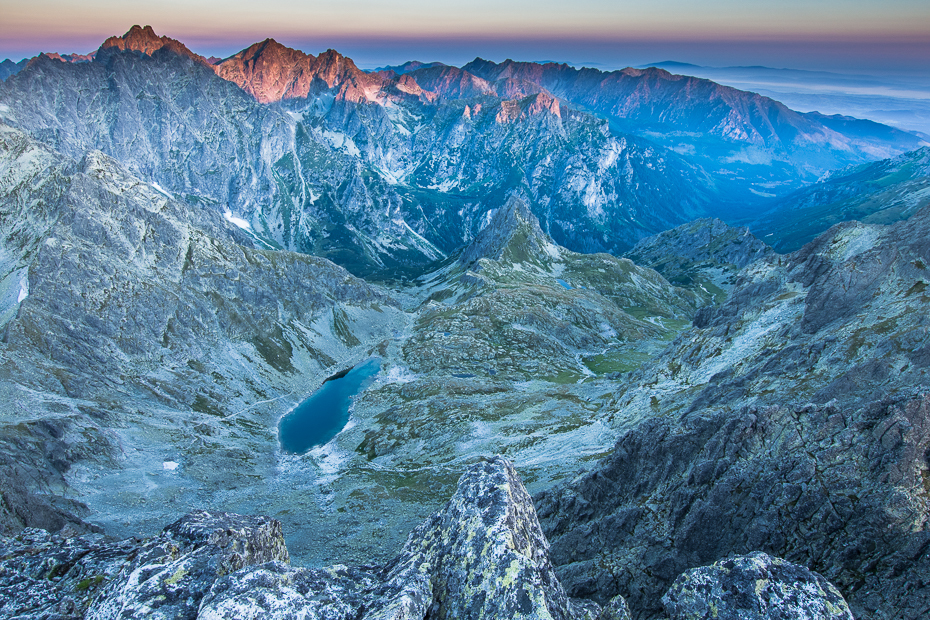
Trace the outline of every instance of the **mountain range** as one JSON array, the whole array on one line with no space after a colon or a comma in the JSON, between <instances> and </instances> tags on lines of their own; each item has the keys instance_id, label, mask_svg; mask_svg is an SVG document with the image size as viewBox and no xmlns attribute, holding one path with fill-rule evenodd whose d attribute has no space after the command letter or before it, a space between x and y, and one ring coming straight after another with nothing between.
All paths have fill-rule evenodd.
<instances>
[{"instance_id":1,"label":"mountain range","mask_svg":"<svg viewBox=\"0 0 930 620\"><path fill-rule=\"evenodd\" d=\"M399 74L391 70L367 74L332 49L316 57L267 40L214 64L149 28L134 27L125 36L108 38L91 62L65 63L44 55L4 82L0 92L1 117L73 157L98 148L188 203L210 204L247 222L252 231L272 246L328 257L359 275L408 275L466 245L486 222L492 208L512 193L524 199L556 242L578 252L625 251L642 238L698 217L746 215L764 195L791 189L834 168L908 150L921 144L916 136L867 122L846 122L797 114L770 99L658 70L605 73L552 64L471 62L461 69L432 63Z\"/></svg>"},{"instance_id":2,"label":"mountain range","mask_svg":"<svg viewBox=\"0 0 930 620\"><path fill-rule=\"evenodd\" d=\"M0 615L12 617L306 617L671 619L744 616L747 604L784 618L922 618L930 606L930 429L927 297L930 209L925 203L927 151L919 137L870 122L797 113L767 98L656 69L603 72L560 65L476 60L461 68L413 62L366 73L333 49L314 57L266 39L224 60L206 59L148 27L134 27L85 58L41 55L0 83ZM348 424L334 439L298 455L280 449L278 421L325 382L374 357L381 371L351 402Z\"/></svg>"},{"instance_id":3,"label":"mountain range","mask_svg":"<svg viewBox=\"0 0 930 620\"><path fill-rule=\"evenodd\" d=\"M906 219L930 203L930 149L925 147L896 157L833 171L817 182L774 201L749 224L753 231L762 238L770 239L776 249L787 251L796 250L832 225L850 220L887 224Z\"/></svg>"}]
</instances>

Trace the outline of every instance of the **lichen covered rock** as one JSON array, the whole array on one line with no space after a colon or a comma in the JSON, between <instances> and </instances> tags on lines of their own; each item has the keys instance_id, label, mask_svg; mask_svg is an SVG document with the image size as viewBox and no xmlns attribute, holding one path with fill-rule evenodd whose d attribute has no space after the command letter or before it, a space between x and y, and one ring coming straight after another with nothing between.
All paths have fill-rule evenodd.
<instances>
[{"instance_id":1,"label":"lichen covered rock","mask_svg":"<svg viewBox=\"0 0 930 620\"><path fill-rule=\"evenodd\" d=\"M158 536L145 540L106 541L100 533L74 537L67 529L56 535L31 527L15 537L0 537L0 618L94 618L109 620L117 618L196 618L200 599L218 577L252 564L272 560L287 561L288 555L278 521L264 517L247 517L226 513L195 512L184 517L168 527Z\"/></svg>"},{"instance_id":2,"label":"lichen covered rock","mask_svg":"<svg viewBox=\"0 0 930 620\"><path fill-rule=\"evenodd\" d=\"M548 543L542 534L531 499L512 465L500 456L472 466L462 477L450 502L412 532L400 555L383 567L293 569L275 561L218 579L204 600L198 617L204 620L235 618L347 620L351 618L384 619L527 618L565 619L574 618L597 618L601 610L595 603L577 604L569 600L554 573L548 557Z\"/></svg>"},{"instance_id":3,"label":"lichen covered rock","mask_svg":"<svg viewBox=\"0 0 930 620\"><path fill-rule=\"evenodd\" d=\"M465 471L451 500L411 533L396 559L382 566L292 568L278 520L202 511L188 514L151 539L105 542L100 534L67 538L31 528L16 538L0 538L0 617L115 619L294 620L402 620L484 618L571 620L629 620L629 614L622 598L613 599L603 611L595 601L570 601L554 573L533 504L512 464L499 456L476 464Z\"/></svg>"},{"instance_id":4,"label":"lichen covered rock","mask_svg":"<svg viewBox=\"0 0 930 620\"><path fill-rule=\"evenodd\" d=\"M288 556L279 521L265 517L249 517L225 513L201 512L191 513L166 528L162 534L146 543L123 565L107 587L90 606L86 618L104 620L133 618L166 619L196 617L200 602L217 578L253 564L271 561L288 561Z\"/></svg>"},{"instance_id":5,"label":"lichen covered rock","mask_svg":"<svg viewBox=\"0 0 930 620\"><path fill-rule=\"evenodd\" d=\"M559 619L597 617L601 609L595 604L576 604L568 599L549 562L549 545L539 526L532 500L512 465L500 456L472 466L460 479L456 493L445 507L412 531L401 553L385 566L350 568L341 565L323 569L290 568L275 561L219 579L204 599L198 618L209 620L226 618L255 619L297 618L335 620L355 618L423 619L484 618L544 618Z\"/></svg>"},{"instance_id":6,"label":"lichen covered rock","mask_svg":"<svg viewBox=\"0 0 930 620\"><path fill-rule=\"evenodd\" d=\"M548 543L540 528L532 501L512 465L500 456L474 466L462 476L456 493L446 507L412 532L404 549L388 569L388 582L400 585L420 576L432 589L430 618L571 618L576 612L555 575L548 556Z\"/></svg>"},{"instance_id":7,"label":"lichen covered rock","mask_svg":"<svg viewBox=\"0 0 930 620\"><path fill-rule=\"evenodd\" d=\"M694 568L679 576L662 600L670 620L699 620L713 618L717 620L853 620L852 615L844 598L835 587L822 577L806 568L760 552L722 560L710 566Z\"/></svg>"}]
</instances>

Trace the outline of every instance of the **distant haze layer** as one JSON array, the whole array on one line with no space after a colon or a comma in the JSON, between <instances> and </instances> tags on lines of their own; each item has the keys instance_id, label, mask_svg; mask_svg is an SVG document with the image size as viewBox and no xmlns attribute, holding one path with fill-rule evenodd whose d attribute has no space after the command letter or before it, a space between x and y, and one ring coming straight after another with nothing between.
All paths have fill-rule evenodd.
<instances>
[{"instance_id":1,"label":"distant haze layer","mask_svg":"<svg viewBox=\"0 0 930 620\"><path fill-rule=\"evenodd\" d=\"M43 52L84 53L94 50L105 37L125 31L131 23L150 24L159 32L184 41L197 53L225 57L267 36L313 54L330 47L352 56L360 65L397 63L414 58L461 64L479 55L490 59L557 60L609 69L670 58L701 64L763 64L767 66L840 70L913 70L930 64L930 9L923 0L889 0L879 3L856 0L825 0L815 3L786 0L776 3L746 3L727 0L659 0L618 3L605 0L577 0L568 11L564 3L552 1L479 0L465 4L406 0L391 3L366 0L324 3L271 0L261 3L206 1L159 3L108 0L74 3L61 0L0 0L0 56L16 60Z\"/></svg>"}]
</instances>

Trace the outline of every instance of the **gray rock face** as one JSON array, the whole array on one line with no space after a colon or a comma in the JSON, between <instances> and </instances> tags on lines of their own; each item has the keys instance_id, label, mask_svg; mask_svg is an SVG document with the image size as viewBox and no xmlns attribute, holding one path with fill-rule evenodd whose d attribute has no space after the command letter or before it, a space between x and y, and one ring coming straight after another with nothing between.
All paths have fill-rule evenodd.
<instances>
[{"instance_id":1,"label":"gray rock face","mask_svg":"<svg viewBox=\"0 0 930 620\"><path fill-rule=\"evenodd\" d=\"M103 620L118 618L154 618L171 619L196 617L200 600L217 578L252 564L275 560L287 562L288 557L279 522L263 517L244 517L232 514L199 512L190 514L166 528L161 535L142 542L131 540L107 542L100 536L51 535L42 530L28 529L15 538L0 538L0 616L20 618L91 618Z\"/></svg>"},{"instance_id":2,"label":"gray rock face","mask_svg":"<svg viewBox=\"0 0 930 620\"><path fill-rule=\"evenodd\" d=\"M927 304L930 210L925 208L904 222L887 227L849 223L835 227L791 256L767 256L741 270L726 303L698 310L692 329L682 334L661 355L640 367L618 390L613 404L623 433L612 455L583 477L537 497L541 521L552 544L553 560L570 595L606 597L623 593L637 618L659 616L658 598L681 572L732 555L760 550L815 570L840 588L855 615L883 619L924 617L928 608L928 500L926 489L928 427Z\"/></svg>"},{"instance_id":3,"label":"gray rock face","mask_svg":"<svg viewBox=\"0 0 930 620\"><path fill-rule=\"evenodd\" d=\"M219 579L205 599L198 617L205 619L238 618L390 618L416 620L426 617L439 619L474 618L542 618L565 619L580 617L585 613L567 598L552 569L548 556L548 545L540 529L531 500L512 465L499 457L472 466L462 477L455 494L448 504L411 533L403 550L393 561L381 568L290 569L274 562Z\"/></svg>"},{"instance_id":4,"label":"gray rock face","mask_svg":"<svg viewBox=\"0 0 930 620\"><path fill-rule=\"evenodd\" d=\"M67 617L100 620L139 618L226 620L298 618L336 620L388 618L399 620L478 618L623 619L625 607L622 599L613 600L603 616L597 604L570 601L554 574L531 500L513 466L500 456L472 466L461 478L457 491L446 506L413 531L400 554L386 566L334 567L318 569L291 568L278 521L269 518L196 512L165 528L161 535L145 541L103 542L100 536L64 538L29 529L17 538L0 538L0 612L8 617L27 618Z\"/></svg>"},{"instance_id":5,"label":"gray rock face","mask_svg":"<svg viewBox=\"0 0 930 620\"><path fill-rule=\"evenodd\" d=\"M853 620L853 616L841 594L827 580L805 568L759 552L722 560L710 566L692 569L680 576L661 600L670 620Z\"/></svg>"},{"instance_id":6,"label":"gray rock face","mask_svg":"<svg viewBox=\"0 0 930 620\"><path fill-rule=\"evenodd\" d=\"M769 246L751 234L747 228L733 228L718 219L702 218L644 239L623 255L637 264L655 269L674 284L702 291L708 302L722 303L733 284L739 270L760 259L773 256L774 252Z\"/></svg>"},{"instance_id":7,"label":"gray rock face","mask_svg":"<svg viewBox=\"0 0 930 620\"><path fill-rule=\"evenodd\" d=\"M181 204L152 185L138 180L101 152L90 153L78 163L61 157L14 129L0 125L0 221L4 311L0 384L0 445L9 468L0 478L6 505L0 513L0 525L10 532L25 526L84 528L88 511L80 502L59 497L78 497L119 533L127 536L126 523L163 523L179 511L207 504L175 494L237 487L233 480L259 480L272 468L276 444L275 421L324 378L386 339L400 314L393 299L328 261L294 253L253 249L254 237L211 209ZM153 488L170 494L144 507ZM126 520L117 515L134 504L143 508Z\"/></svg>"},{"instance_id":8,"label":"gray rock face","mask_svg":"<svg viewBox=\"0 0 930 620\"><path fill-rule=\"evenodd\" d=\"M857 616L880 618L919 618L927 608L930 562L923 550L930 541L927 525L928 503L925 490L926 454L930 444L930 396L875 404L859 409L842 409L835 406L755 409L693 413L678 422L658 416L635 427L619 439L613 455L580 479L536 497L543 526L552 543L552 556L562 580L572 596L591 596L603 601L613 593L624 594L638 618L656 617L658 598L681 572L732 554L760 550L818 570L845 594Z\"/></svg>"},{"instance_id":9,"label":"gray rock face","mask_svg":"<svg viewBox=\"0 0 930 620\"><path fill-rule=\"evenodd\" d=\"M550 238L542 231L538 220L529 209L525 202L516 197L511 197L504 205L497 210L487 225L471 243L463 251L457 261L465 268L472 268L480 258L518 262L525 260L544 260L551 257L549 249L553 244ZM514 246L519 247L519 255L514 256Z\"/></svg>"}]
</instances>

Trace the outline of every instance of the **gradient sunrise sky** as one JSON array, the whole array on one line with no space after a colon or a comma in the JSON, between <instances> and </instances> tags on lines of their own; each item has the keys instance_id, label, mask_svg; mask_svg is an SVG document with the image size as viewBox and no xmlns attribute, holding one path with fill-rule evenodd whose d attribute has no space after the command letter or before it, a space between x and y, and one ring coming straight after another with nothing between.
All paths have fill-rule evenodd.
<instances>
[{"instance_id":1,"label":"gradient sunrise sky","mask_svg":"<svg viewBox=\"0 0 930 620\"><path fill-rule=\"evenodd\" d=\"M781 0L777 1L709 0L473 0L469 3L420 0L349 0L323 2L303 0L172 0L168 1L140 0L0 0L0 58L22 59L43 52L86 53L97 48L106 37L126 32L132 24L151 24L157 33L179 39L198 54L226 57L267 36L312 54L333 47L365 67L414 59L461 64L479 55L488 59L554 60L612 68L670 59L708 65L759 64L782 67L836 70L918 70L930 67L930 0Z\"/></svg>"}]
</instances>

